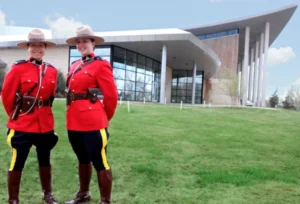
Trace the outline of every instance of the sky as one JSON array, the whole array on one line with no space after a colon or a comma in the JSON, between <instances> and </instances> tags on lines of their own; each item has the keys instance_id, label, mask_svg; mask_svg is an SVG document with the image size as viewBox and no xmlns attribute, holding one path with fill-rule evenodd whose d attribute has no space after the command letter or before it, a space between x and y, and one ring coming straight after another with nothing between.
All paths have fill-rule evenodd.
<instances>
[{"instance_id":1,"label":"sky","mask_svg":"<svg viewBox=\"0 0 300 204\"><path fill-rule=\"evenodd\" d=\"M104 1L96 0L82 1L74 0L70 1L56 0L47 1L39 0L16 0L12 1L4 0L0 0L0 25L10 25L51 29L56 36L64 36L74 32L75 29L82 24L91 26L95 32L110 31L170 28L182 28L208 24L254 15L274 10L284 6L293 4L300 5L300 0L153 0L149 1L133 0L122 0ZM268 75L266 91L266 96L270 96L278 88L278 94L280 98L284 98L288 90L292 86L300 86L300 28L299 24L300 20L300 8L298 8L284 29L271 46L269 50L269 58L267 71Z\"/></svg>"}]
</instances>

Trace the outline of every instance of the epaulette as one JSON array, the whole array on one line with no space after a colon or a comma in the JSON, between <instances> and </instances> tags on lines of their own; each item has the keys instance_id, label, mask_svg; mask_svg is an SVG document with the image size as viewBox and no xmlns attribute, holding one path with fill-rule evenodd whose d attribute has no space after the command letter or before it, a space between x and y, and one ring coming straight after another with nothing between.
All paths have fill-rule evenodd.
<instances>
[{"instance_id":1,"label":"epaulette","mask_svg":"<svg viewBox=\"0 0 300 204\"><path fill-rule=\"evenodd\" d=\"M14 63L16 65L22 64L27 62L27 60L19 60Z\"/></svg>"},{"instance_id":2,"label":"epaulette","mask_svg":"<svg viewBox=\"0 0 300 204\"><path fill-rule=\"evenodd\" d=\"M94 58L95 60L99 60L103 61L103 59L99 56L95 56Z\"/></svg>"},{"instance_id":3,"label":"epaulette","mask_svg":"<svg viewBox=\"0 0 300 204\"><path fill-rule=\"evenodd\" d=\"M55 68L53 65L47 62L44 62L45 65L50 66L54 68Z\"/></svg>"},{"instance_id":4,"label":"epaulette","mask_svg":"<svg viewBox=\"0 0 300 204\"><path fill-rule=\"evenodd\" d=\"M74 61L70 64L72 64L80 60L80 59Z\"/></svg>"}]
</instances>

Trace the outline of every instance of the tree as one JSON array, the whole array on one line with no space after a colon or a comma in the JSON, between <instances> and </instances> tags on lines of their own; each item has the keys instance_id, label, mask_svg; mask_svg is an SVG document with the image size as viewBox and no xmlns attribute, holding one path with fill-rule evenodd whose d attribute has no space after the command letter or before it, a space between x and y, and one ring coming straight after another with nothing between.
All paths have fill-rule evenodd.
<instances>
[{"instance_id":1,"label":"tree","mask_svg":"<svg viewBox=\"0 0 300 204\"><path fill-rule=\"evenodd\" d=\"M289 109L300 110L300 88L298 87L293 86L289 89L284 101L283 102L283 108Z\"/></svg>"},{"instance_id":2,"label":"tree","mask_svg":"<svg viewBox=\"0 0 300 204\"><path fill-rule=\"evenodd\" d=\"M273 94L269 99L269 101L270 107L275 108L276 106L276 104L277 106L279 102L279 98L277 94L278 90L279 89L276 89Z\"/></svg>"},{"instance_id":3,"label":"tree","mask_svg":"<svg viewBox=\"0 0 300 204\"><path fill-rule=\"evenodd\" d=\"M239 83L238 74L234 71L228 68L225 67L221 69L220 76L220 87L224 92L227 95L231 98L231 106L236 105L237 101L238 103L239 95ZM241 96L243 92L242 90L241 90L240 91Z\"/></svg>"},{"instance_id":4,"label":"tree","mask_svg":"<svg viewBox=\"0 0 300 204\"><path fill-rule=\"evenodd\" d=\"M0 69L0 93L1 93L4 80L5 73L3 69Z\"/></svg>"},{"instance_id":5,"label":"tree","mask_svg":"<svg viewBox=\"0 0 300 204\"><path fill-rule=\"evenodd\" d=\"M57 97L64 97L66 86L66 80L64 76L63 71L62 73L59 69L58 71L58 77L57 81L56 94Z\"/></svg>"}]
</instances>

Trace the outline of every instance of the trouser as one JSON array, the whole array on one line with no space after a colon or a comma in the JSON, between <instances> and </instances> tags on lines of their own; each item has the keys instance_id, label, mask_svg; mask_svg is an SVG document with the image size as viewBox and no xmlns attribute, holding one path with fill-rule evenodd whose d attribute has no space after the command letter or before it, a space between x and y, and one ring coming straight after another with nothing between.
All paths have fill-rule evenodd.
<instances>
[{"instance_id":1,"label":"trouser","mask_svg":"<svg viewBox=\"0 0 300 204\"><path fill-rule=\"evenodd\" d=\"M107 161L107 146L109 135L107 129L101 129L101 130L81 132L68 130L68 134L69 140L74 151L80 164L89 164L91 161L96 171L107 170L111 169L110 168Z\"/></svg>"},{"instance_id":2,"label":"trouser","mask_svg":"<svg viewBox=\"0 0 300 204\"><path fill-rule=\"evenodd\" d=\"M91 199L91 195L89 191L89 186L92 173L91 168L91 161L97 173L98 184L101 197L101 204L107 204L111 203L112 179L112 173L107 161L107 143L109 136L107 129L100 129L102 130L82 132L76 131L68 131L69 140L76 155L79 163L79 190L76 195L74 199L66 202L68 204L76 204L86 202Z\"/></svg>"},{"instance_id":3,"label":"trouser","mask_svg":"<svg viewBox=\"0 0 300 204\"><path fill-rule=\"evenodd\" d=\"M34 145L36 148L37 155L39 167L45 167L50 166L50 153L51 151L57 143L59 137L52 131L45 133L33 133L17 131L10 129L8 131L7 143L12 149L12 157L10 166L9 171L21 170L23 169L32 145Z\"/></svg>"},{"instance_id":4,"label":"trouser","mask_svg":"<svg viewBox=\"0 0 300 204\"><path fill-rule=\"evenodd\" d=\"M36 150L38 159L39 167L39 172L43 193L43 200L50 204L57 204L52 194L52 189L51 180L52 178L50 160L50 153L51 149L55 146L58 140L58 136L52 131L45 133L31 133L16 131L12 129L9 129L7 135L8 133L7 141L8 145L12 148L12 158L10 167L8 173L8 192L9 196L8 201L9 204L19 204L19 191L21 180L22 171L32 145L36 146Z\"/></svg>"}]
</instances>

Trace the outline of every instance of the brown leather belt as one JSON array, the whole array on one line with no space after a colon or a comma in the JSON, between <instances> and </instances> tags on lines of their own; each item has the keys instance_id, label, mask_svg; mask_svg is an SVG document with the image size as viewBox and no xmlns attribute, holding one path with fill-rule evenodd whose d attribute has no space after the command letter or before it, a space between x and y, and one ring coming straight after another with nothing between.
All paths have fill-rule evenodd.
<instances>
[{"instance_id":1,"label":"brown leather belt","mask_svg":"<svg viewBox=\"0 0 300 204\"><path fill-rule=\"evenodd\" d=\"M38 100L35 102L35 106L40 107L46 106L50 106L50 104L51 104L49 100Z\"/></svg>"},{"instance_id":2,"label":"brown leather belt","mask_svg":"<svg viewBox=\"0 0 300 204\"><path fill-rule=\"evenodd\" d=\"M67 97L70 101L81 100L88 99L90 98L86 95L88 94L79 94L69 93L67 96Z\"/></svg>"}]
</instances>

